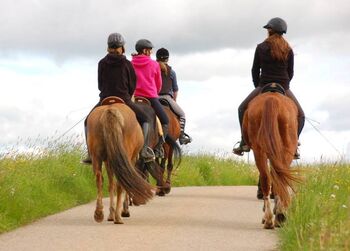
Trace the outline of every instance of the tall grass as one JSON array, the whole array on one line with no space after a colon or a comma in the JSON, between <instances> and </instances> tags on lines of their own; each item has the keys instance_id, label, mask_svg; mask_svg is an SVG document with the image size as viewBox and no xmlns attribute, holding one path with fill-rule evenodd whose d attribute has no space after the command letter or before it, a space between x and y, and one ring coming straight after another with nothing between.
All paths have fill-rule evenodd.
<instances>
[{"instance_id":1,"label":"tall grass","mask_svg":"<svg viewBox=\"0 0 350 251\"><path fill-rule=\"evenodd\" d=\"M258 178L258 172L255 166L242 162L237 161L232 159L215 157L215 156L207 154L200 154L196 155L185 155L182 160L180 169L174 171L174 175L172 181L172 186L199 186L230 185L256 185Z\"/></svg>"},{"instance_id":2,"label":"tall grass","mask_svg":"<svg viewBox=\"0 0 350 251\"><path fill-rule=\"evenodd\" d=\"M281 250L338 250L350 250L350 164L336 164L334 165L328 164L314 167L308 167L305 169L306 175L306 180L298 189L297 193L288 212L288 220L285 226L279 230L279 234L281 241Z\"/></svg>"},{"instance_id":3,"label":"tall grass","mask_svg":"<svg viewBox=\"0 0 350 251\"><path fill-rule=\"evenodd\" d=\"M2 233L31 222L37 219L93 200L96 196L95 179L91 167L79 164L83 150L83 145L75 138L70 138L58 141L47 139L42 140L38 138L34 142L30 140L25 141L26 152L21 154L15 146L6 153L0 156L0 233ZM196 156L185 156L181 165L175 172L172 186L222 185L255 185L257 180L257 173L253 167L243 163L231 160L216 158L205 154ZM107 185L105 184L105 194L107 195L106 189Z\"/></svg>"},{"instance_id":4,"label":"tall grass","mask_svg":"<svg viewBox=\"0 0 350 251\"><path fill-rule=\"evenodd\" d=\"M31 153L20 153L15 151L9 152L0 157L0 233L13 229L19 226L33 221L41 217L55 213L77 205L91 201L96 194L92 172L90 167L83 166L79 164L81 153L81 145L75 143L71 141L66 143L52 142L48 142L46 149L32 149Z\"/></svg>"}]
</instances>

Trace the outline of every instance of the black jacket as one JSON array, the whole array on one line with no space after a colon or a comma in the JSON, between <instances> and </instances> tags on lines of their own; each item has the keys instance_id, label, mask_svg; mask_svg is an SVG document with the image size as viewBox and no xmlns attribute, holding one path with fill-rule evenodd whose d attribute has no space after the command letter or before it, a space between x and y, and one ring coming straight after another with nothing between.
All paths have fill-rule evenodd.
<instances>
[{"instance_id":1,"label":"black jacket","mask_svg":"<svg viewBox=\"0 0 350 251\"><path fill-rule=\"evenodd\" d=\"M101 100L107 97L112 96L116 96L121 98L126 101L130 101L136 87L136 75L132 65L130 61L126 59L124 55L107 54L103 59L101 59L98 65L98 88L100 91L99 95Z\"/></svg>"},{"instance_id":2,"label":"black jacket","mask_svg":"<svg viewBox=\"0 0 350 251\"><path fill-rule=\"evenodd\" d=\"M265 41L262 43L258 44L255 52L253 64L252 69L252 76L255 87L259 86L263 86L268 83L275 82L281 84L287 91L289 88L289 83L293 77L294 71L294 55L291 49L286 61L279 61L272 58L269 44Z\"/></svg>"}]
</instances>

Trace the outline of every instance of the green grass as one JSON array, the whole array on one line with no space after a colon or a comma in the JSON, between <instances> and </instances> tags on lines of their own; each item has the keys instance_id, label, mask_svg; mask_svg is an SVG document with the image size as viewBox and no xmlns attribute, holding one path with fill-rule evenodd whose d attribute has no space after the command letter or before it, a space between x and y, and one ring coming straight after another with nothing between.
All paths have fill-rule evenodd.
<instances>
[{"instance_id":1,"label":"green grass","mask_svg":"<svg viewBox=\"0 0 350 251\"><path fill-rule=\"evenodd\" d=\"M62 143L54 141L50 142L40 141L38 145L45 145L45 148L35 147L32 141L28 140L27 147L33 149L34 153L21 154L15 149L10 150L8 154L0 156L0 233L5 232L34 221L39 218L59 212L72 207L92 201L96 198L96 192L95 179L91 167L79 164L83 150L82 143L76 143L73 138ZM180 166L174 173L172 186L228 185L255 185L257 180L257 173L255 168L244 163L231 160L217 158L206 155L185 156ZM107 182L104 183L105 192L107 196Z\"/></svg>"},{"instance_id":2,"label":"green grass","mask_svg":"<svg viewBox=\"0 0 350 251\"><path fill-rule=\"evenodd\" d=\"M305 168L306 178L305 182L299 187L296 195L288 212L288 220L285 226L279 230L279 234L281 242L280 246L281 250L325 250L329 251L334 250L350 250L350 164L338 164L334 165L328 164L326 165L320 165L316 167L309 167Z\"/></svg>"},{"instance_id":3,"label":"green grass","mask_svg":"<svg viewBox=\"0 0 350 251\"><path fill-rule=\"evenodd\" d=\"M182 160L181 165L174 173L172 180L172 186L204 186L227 185L257 185L258 173L256 167L243 162L239 162L235 160L224 158L219 158L205 154L199 154L201 155L184 156Z\"/></svg>"},{"instance_id":4,"label":"green grass","mask_svg":"<svg viewBox=\"0 0 350 251\"><path fill-rule=\"evenodd\" d=\"M90 201L96 196L96 189L94 186L94 180L91 168L79 164L81 154L80 147L76 145L58 144L46 149L45 153L35 154L10 154L0 158L0 233L13 229L17 227L31 222L37 219Z\"/></svg>"}]
</instances>

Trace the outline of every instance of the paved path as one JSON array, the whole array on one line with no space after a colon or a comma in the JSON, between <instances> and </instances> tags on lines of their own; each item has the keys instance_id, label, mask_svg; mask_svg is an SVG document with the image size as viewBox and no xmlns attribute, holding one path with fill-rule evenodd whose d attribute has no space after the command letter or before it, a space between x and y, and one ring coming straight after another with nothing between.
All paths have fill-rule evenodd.
<instances>
[{"instance_id":1,"label":"paved path","mask_svg":"<svg viewBox=\"0 0 350 251\"><path fill-rule=\"evenodd\" d=\"M186 187L173 189L167 197L156 197L146 205L138 207L131 207L131 217L124 220L125 225L116 225L110 222L97 223L92 219L95 206L95 202L80 206L40 220L34 223L11 232L0 235L0 250L46 250L50 251L63 250L131 250L139 251L156 250L166 251L171 250L237 250L241 251L260 250L276 250L277 237L275 230L265 230L260 223L262 215L262 202L255 199L256 187L239 186L235 187ZM105 218L108 212L108 202L105 198Z\"/></svg>"}]
</instances>

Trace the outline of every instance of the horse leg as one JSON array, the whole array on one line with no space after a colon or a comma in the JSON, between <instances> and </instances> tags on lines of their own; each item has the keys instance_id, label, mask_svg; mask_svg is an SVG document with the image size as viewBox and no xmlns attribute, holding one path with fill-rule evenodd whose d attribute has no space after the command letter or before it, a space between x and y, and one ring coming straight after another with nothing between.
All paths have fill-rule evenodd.
<instances>
[{"instance_id":1,"label":"horse leg","mask_svg":"<svg viewBox=\"0 0 350 251\"><path fill-rule=\"evenodd\" d=\"M103 181L102 166L102 162L97 160L93 156L92 161L93 159L93 166L96 179L97 193L96 210L95 208L94 218L96 222L102 222L104 217L103 210L103 204L102 200L103 196Z\"/></svg>"},{"instance_id":2,"label":"horse leg","mask_svg":"<svg viewBox=\"0 0 350 251\"><path fill-rule=\"evenodd\" d=\"M260 179L261 189L263 194L264 206L263 208L264 214L262 221L263 224L265 229L272 229L274 228L273 221L273 214L271 209L271 205L270 198L269 198L271 182L268 173L268 167L266 154L260 151L256 150L255 149L254 153L256 164L259 170L260 175Z\"/></svg>"},{"instance_id":3,"label":"horse leg","mask_svg":"<svg viewBox=\"0 0 350 251\"><path fill-rule=\"evenodd\" d=\"M115 216L114 223L117 224L123 224L122 217L121 219L121 214L123 207L123 202L124 196L123 192L124 192L122 188L118 183L117 185L117 200Z\"/></svg>"},{"instance_id":4,"label":"horse leg","mask_svg":"<svg viewBox=\"0 0 350 251\"><path fill-rule=\"evenodd\" d=\"M109 184L108 188L109 192L110 204L109 210L110 212L108 217L108 221L114 221L115 217L115 199L116 185L114 177L114 174L110 167L107 165L106 164L106 168L108 176Z\"/></svg>"},{"instance_id":5,"label":"horse leg","mask_svg":"<svg viewBox=\"0 0 350 251\"><path fill-rule=\"evenodd\" d=\"M125 198L123 204L123 209L121 215L123 217L130 217L129 206L130 198L128 194L126 192L125 194Z\"/></svg>"},{"instance_id":6,"label":"horse leg","mask_svg":"<svg viewBox=\"0 0 350 251\"><path fill-rule=\"evenodd\" d=\"M170 193L171 189L171 179L173 168L173 149L170 147L168 154L167 172L166 186L165 189L164 189L167 194Z\"/></svg>"},{"instance_id":7,"label":"horse leg","mask_svg":"<svg viewBox=\"0 0 350 251\"><path fill-rule=\"evenodd\" d=\"M162 157L160 164L159 162L160 171L159 180L157 180L157 190L156 195L160 196L164 196L166 193L165 189L165 185L163 181L164 174L166 161L166 155L163 159Z\"/></svg>"}]
</instances>

